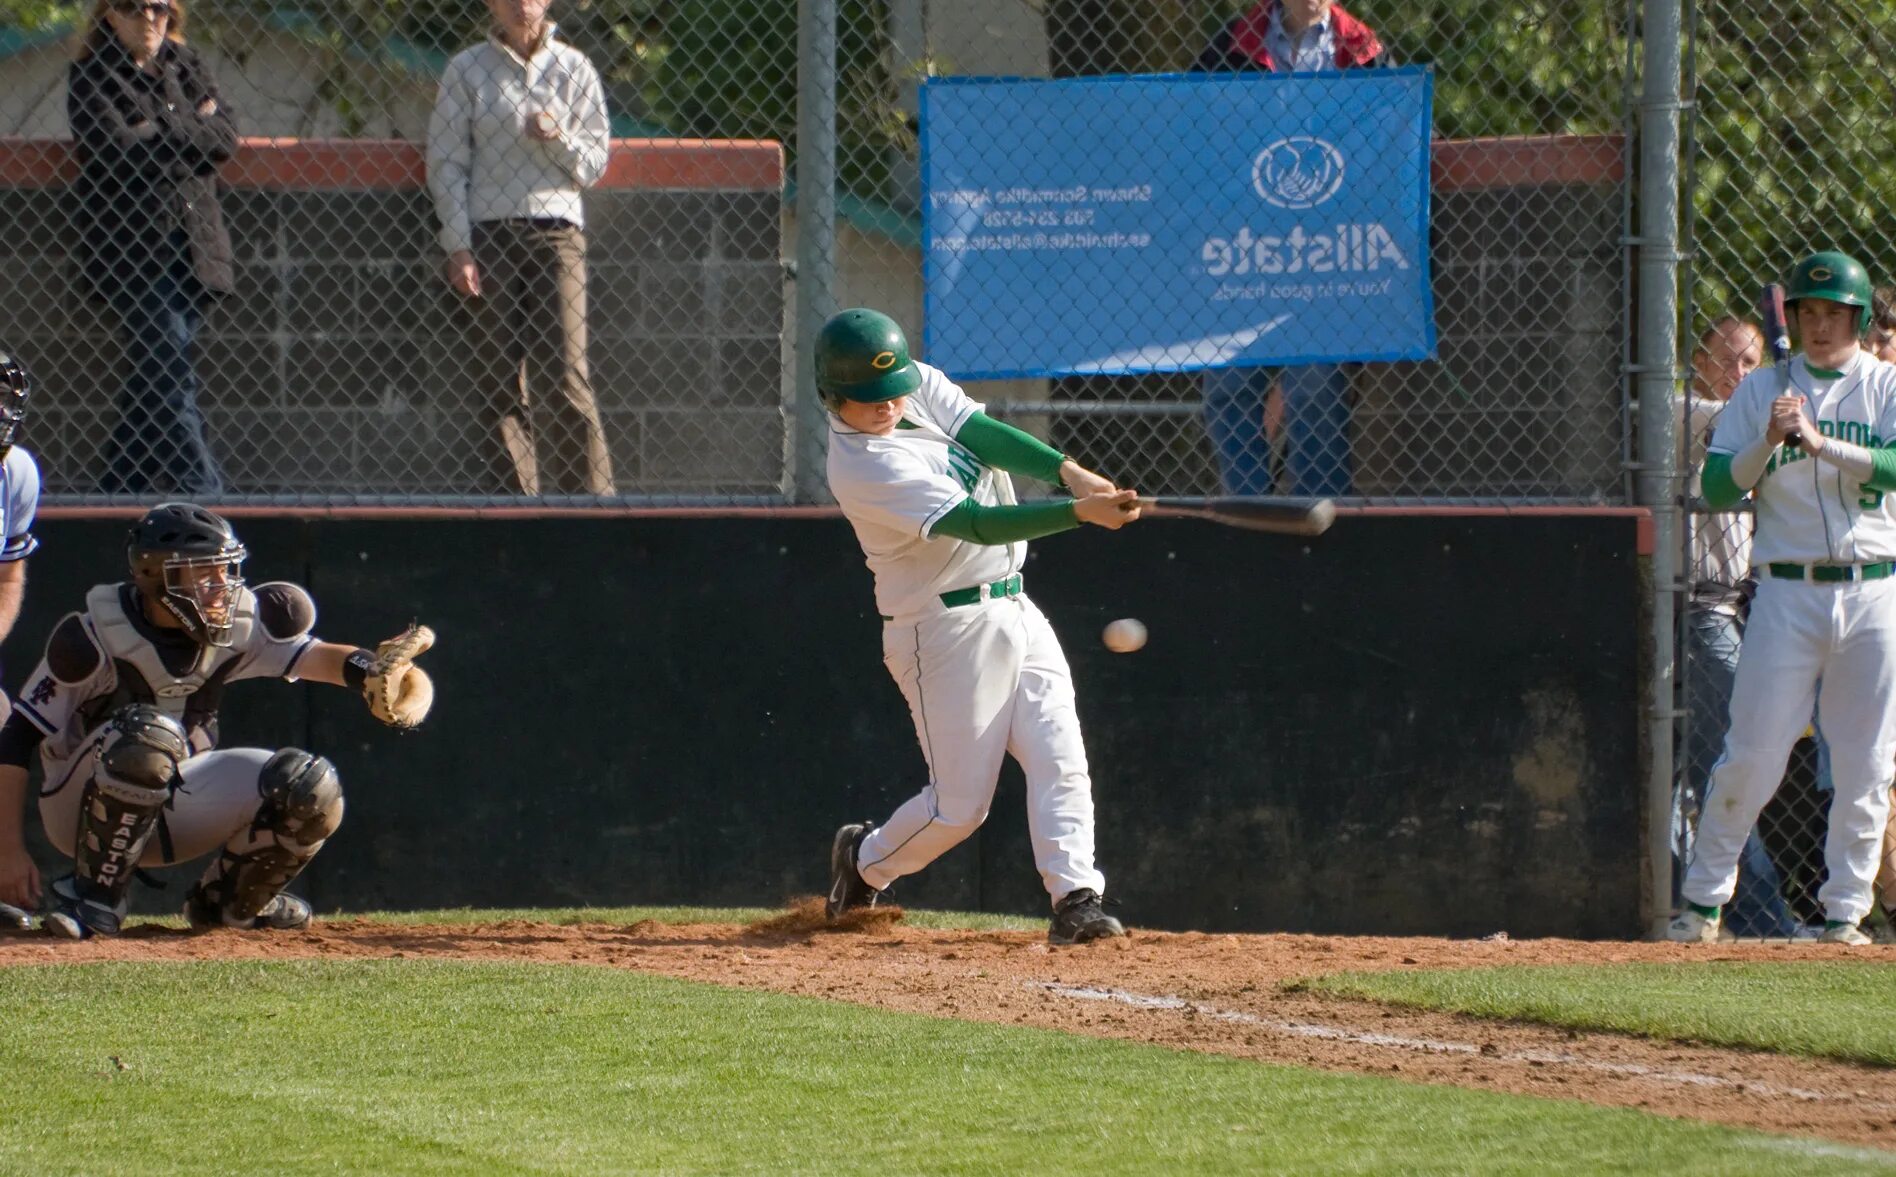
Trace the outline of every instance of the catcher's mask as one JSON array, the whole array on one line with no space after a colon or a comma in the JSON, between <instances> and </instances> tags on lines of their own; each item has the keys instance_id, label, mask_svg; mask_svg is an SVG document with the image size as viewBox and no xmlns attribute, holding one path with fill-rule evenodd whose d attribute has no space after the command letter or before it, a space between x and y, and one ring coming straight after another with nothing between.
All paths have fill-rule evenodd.
<instances>
[{"instance_id":1,"label":"catcher's mask","mask_svg":"<svg viewBox=\"0 0 1896 1177\"><path fill-rule=\"evenodd\" d=\"M830 411L839 411L844 400L878 404L911 394L920 386L922 376L911 359L905 335L892 318L869 308L851 308L832 316L818 333L813 350L817 390Z\"/></svg>"},{"instance_id":2,"label":"catcher's mask","mask_svg":"<svg viewBox=\"0 0 1896 1177\"><path fill-rule=\"evenodd\" d=\"M4 457L17 439L27 414L26 407L32 388L31 379L22 361L4 346L0 344L0 458Z\"/></svg>"},{"instance_id":3,"label":"catcher's mask","mask_svg":"<svg viewBox=\"0 0 1896 1177\"><path fill-rule=\"evenodd\" d=\"M153 508L135 524L128 538L127 556L138 591L173 615L199 643L212 646L230 646L239 591L245 583L240 571L247 552L228 521L206 509L189 503L164 503Z\"/></svg>"}]
</instances>

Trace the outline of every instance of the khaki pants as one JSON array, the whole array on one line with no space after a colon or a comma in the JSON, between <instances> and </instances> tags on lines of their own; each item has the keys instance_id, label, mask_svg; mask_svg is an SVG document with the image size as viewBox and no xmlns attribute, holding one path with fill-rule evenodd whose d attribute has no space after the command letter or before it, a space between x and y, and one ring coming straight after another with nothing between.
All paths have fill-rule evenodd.
<instances>
[{"instance_id":1,"label":"khaki pants","mask_svg":"<svg viewBox=\"0 0 1896 1177\"><path fill-rule=\"evenodd\" d=\"M498 493L612 495L616 490L588 366L585 240L582 230L565 224L548 227L520 221L478 222L473 229L472 252L481 277L481 297L468 300L475 317L478 378L493 381L485 424L492 485Z\"/></svg>"}]
</instances>

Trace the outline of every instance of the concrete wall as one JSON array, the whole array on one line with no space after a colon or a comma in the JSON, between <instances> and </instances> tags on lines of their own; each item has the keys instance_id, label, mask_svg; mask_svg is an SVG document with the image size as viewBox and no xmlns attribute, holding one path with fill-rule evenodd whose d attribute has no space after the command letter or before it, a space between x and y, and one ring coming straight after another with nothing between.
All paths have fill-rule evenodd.
<instances>
[{"instance_id":1,"label":"concrete wall","mask_svg":"<svg viewBox=\"0 0 1896 1177\"><path fill-rule=\"evenodd\" d=\"M238 292L212 311L199 363L212 442L238 494L456 495L484 493L477 414L495 374L475 371L470 358L471 316L442 282L433 210L422 187L420 149L404 142L248 142L225 174L224 206L239 265ZM780 246L782 154L776 145L622 140L607 179L587 194L592 368L621 494L775 494L781 481L784 301ZM0 334L26 358L40 385L28 442L40 455L51 494L86 493L95 485L99 449L113 422L122 355L115 321L79 293L72 265L64 146L41 140L0 145L0 277Z\"/></svg>"}]
</instances>

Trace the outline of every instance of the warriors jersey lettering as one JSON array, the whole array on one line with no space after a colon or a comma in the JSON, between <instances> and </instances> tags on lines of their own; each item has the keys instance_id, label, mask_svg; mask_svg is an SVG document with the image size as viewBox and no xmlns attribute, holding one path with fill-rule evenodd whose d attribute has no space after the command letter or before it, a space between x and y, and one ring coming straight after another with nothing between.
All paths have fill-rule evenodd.
<instances>
[{"instance_id":1,"label":"warriors jersey lettering","mask_svg":"<svg viewBox=\"0 0 1896 1177\"><path fill-rule=\"evenodd\" d=\"M830 487L855 531L875 580L878 611L887 617L910 617L939 607L939 594L1003 580L1022 569L1027 544L981 545L932 534L941 519L968 498L983 506L1014 505L1017 501L1009 474L986 466L953 439L963 425L983 408L940 371L917 361L922 383L907 399L901 421L891 435L872 435L853 430L832 413L827 465Z\"/></svg>"},{"instance_id":2,"label":"warriors jersey lettering","mask_svg":"<svg viewBox=\"0 0 1896 1177\"><path fill-rule=\"evenodd\" d=\"M1754 492L1758 517L1752 557L1756 563L1868 563L1896 559L1896 515L1886 494L1863 486L1860 481L1828 462L1812 458L1797 447L1781 445L1772 453ZM1802 354L1791 360L1788 393L1807 397L1806 412L1823 436L1874 448L1896 439L1896 367L1861 351L1834 377L1813 372ZM1726 454L1740 453L1766 435L1772 402L1779 394L1777 371L1762 367L1743 380L1718 420L1709 450Z\"/></svg>"}]
</instances>

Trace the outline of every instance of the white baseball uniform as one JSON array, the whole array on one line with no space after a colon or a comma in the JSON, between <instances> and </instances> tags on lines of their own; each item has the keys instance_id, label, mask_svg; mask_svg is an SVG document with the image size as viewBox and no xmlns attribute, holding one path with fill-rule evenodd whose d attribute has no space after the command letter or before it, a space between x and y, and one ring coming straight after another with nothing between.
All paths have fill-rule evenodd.
<instances>
[{"instance_id":1,"label":"white baseball uniform","mask_svg":"<svg viewBox=\"0 0 1896 1177\"><path fill-rule=\"evenodd\" d=\"M1737 667L1725 750L1716 767L1682 892L1688 903L1720 907L1731 898L1745 836L1781 781L1790 751L1817 703L1830 748L1835 785L1826 848L1828 878L1818 894L1830 920L1857 924L1868 914L1896 758L1896 583L1888 564L1896 559L1896 515L1886 493L1868 489L1836 466L1785 444L1772 453L1756 487L1757 519L1752 558L1760 579ZM1802 355L1790 362L1790 391L1808 398L1806 412L1824 436L1872 449L1896 441L1896 367L1859 351L1838 375L1814 373ZM1764 437L1779 387L1777 370L1765 367L1745 378L1718 420L1710 450L1735 455Z\"/></svg>"},{"instance_id":2,"label":"white baseball uniform","mask_svg":"<svg viewBox=\"0 0 1896 1177\"><path fill-rule=\"evenodd\" d=\"M1091 785L1068 663L1047 620L1019 587L1027 544L980 545L932 533L942 518L966 499L987 507L1017 502L1009 474L986 466L953 438L980 406L939 370L917 362L922 379L894 433L884 436L858 433L832 414L827 466L830 486L855 531L875 578L877 603L884 618L884 660L909 706L931 777L926 787L862 842L857 859L861 877L877 890L924 867L980 827L989 810L1004 753L1013 755L1025 771L1030 840L1044 885L1055 901L1082 887L1104 894L1104 878L1094 867L1094 816Z\"/></svg>"}]
</instances>

